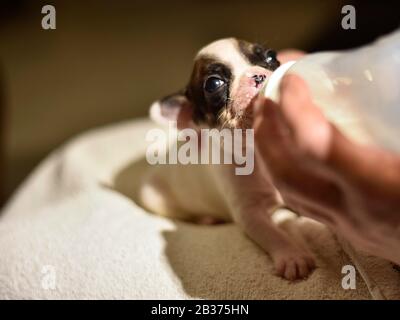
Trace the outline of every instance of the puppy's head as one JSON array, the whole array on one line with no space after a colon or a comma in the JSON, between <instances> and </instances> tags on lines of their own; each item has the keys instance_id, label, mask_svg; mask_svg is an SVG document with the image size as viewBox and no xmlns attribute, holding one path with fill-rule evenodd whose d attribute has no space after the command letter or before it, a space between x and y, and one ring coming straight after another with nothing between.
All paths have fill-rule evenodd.
<instances>
[{"instance_id":1,"label":"puppy's head","mask_svg":"<svg viewBox=\"0 0 400 320\"><path fill-rule=\"evenodd\" d=\"M251 43L233 38L228 38L213 42L200 50L196 56L192 73L188 85L179 92L168 96L154 103L151 108L151 116L157 120L175 120L180 128L195 126L239 128L250 128L252 121L252 111L250 107L251 101L258 93L264 82L280 64L276 57L275 51L258 44Z\"/></svg>"}]
</instances>

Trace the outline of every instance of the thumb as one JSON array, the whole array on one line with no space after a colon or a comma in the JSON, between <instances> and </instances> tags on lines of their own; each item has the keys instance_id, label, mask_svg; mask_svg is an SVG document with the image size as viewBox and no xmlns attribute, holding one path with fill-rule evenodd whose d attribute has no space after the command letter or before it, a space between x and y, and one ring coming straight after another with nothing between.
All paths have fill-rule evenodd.
<instances>
[{"instance_id":1,"label":"thumb","mask_svg":"<svg viewBox=\"0 0 400 320\"><path fill-rule=\"evenodd\" d=\"M282 114L291 130L298 147L304 152L313 157L320 159L324 159L328 156L332 132L330 123L326 119L320 109L313 103L311 95L307 85L303 79L296 75L286 75L282 80L280 88L280 102L282 109Z\"/></svg>"}]
</instances>

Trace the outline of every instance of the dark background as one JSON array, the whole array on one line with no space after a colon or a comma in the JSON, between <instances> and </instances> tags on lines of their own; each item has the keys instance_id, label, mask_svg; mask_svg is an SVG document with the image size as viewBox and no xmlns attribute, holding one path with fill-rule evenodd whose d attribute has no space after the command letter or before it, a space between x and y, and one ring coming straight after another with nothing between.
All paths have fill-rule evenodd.
<instances>
[{"instance_id":1,"label":"dark background","mask_svg":"<svg viewBox=\"0 0 400 320\"><path fill-rule=\"evenodd\" d=\"M293 47L311 51L351 48L371 41L378 36L397 28L400 23L400 12L395 2L379 1L323 1L319 0L297 1L175 1L98 1L7 1L1 0L0 5L0 145L0 185L3 189L3 199L9 196L28 173L52 150L71 137L87 129L147 115L147 108L153 100L181 88L188 78L194 54L200 47L218 38L232 36L265 43L276 49ZM48 30L41 29L41 7L46 4L55 5L57 12L57 30ZM356 8L357 30L343 30L341 26L341 7L346 4L353 4Z\"/></svg>"}]
</instances>

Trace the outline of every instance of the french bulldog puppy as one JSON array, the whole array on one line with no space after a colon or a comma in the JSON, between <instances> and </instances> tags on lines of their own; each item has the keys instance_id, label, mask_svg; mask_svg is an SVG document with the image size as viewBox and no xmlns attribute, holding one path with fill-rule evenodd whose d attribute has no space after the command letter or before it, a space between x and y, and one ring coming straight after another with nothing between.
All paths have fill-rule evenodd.
<instances>
[{"instance_id":1,"label":"french bulldog puppy","mask_svg":"<svg viewBox=\"0 0 400 320\"><path fill-rule=\"evenodd\" d=\"M271 217L277 210L282 210L285 206L266 172L258 165L256 156L252 175L235 175L235 165L231 164L188 165L178 164L158 166L145 180L140 191L140 201L143 206L154 213L173 218L209 223L215 220L221 221L233 221L272 258L277 274L289 280L301 279L307 277L315 267L313 255L305 248L296 243L282 230L276 225ZM151 106L150 115L157 121L169 120L176 121L178 129L191 128L198 130L202 128L215 128L244 129L252 127L252 101L257 95L264 82L280 64L274 51L263 46L231 38L216 41L201 49L196 56L192 73L188 84L183 90L157 101Z\"/></svg>"}]
</instances>

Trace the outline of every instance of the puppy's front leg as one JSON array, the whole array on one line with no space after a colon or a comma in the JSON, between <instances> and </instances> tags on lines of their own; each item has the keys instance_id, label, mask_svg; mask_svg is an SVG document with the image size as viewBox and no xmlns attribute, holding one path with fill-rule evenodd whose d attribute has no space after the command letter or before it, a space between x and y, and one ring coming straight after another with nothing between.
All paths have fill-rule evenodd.
<instances>
[{"instance_id":1,"label":"puppy's front leg","mask_svg":"<svg viewBox=\"0 0 400 320\"><path fill-rule=\"evenodd\" d=\"M225 186L225 193L230 211L235 221L253 241L254 241L264 250L269 253L274 263L277 274L289 280L294 280L308 276L315 267L313 255L307 250L294 242L287 233L279 228L271 219L271 215L283 205L279 200L278 194L275 188L266 176L260 173L260 168L256 165L253 174L248 176L231 175L220 181L231 182Z\"/></svg>"},{"instance_id":2,"label":"puppy's front leg","mask_svg":"<svg viewBox=\"0 0 400 320\"><path fill-rule=\"evenodd\" d=\"M282 230L271 220L271 214L277 210L281 210L271 208L265 199L258 199L254 205L247 205L235 210L234 217L237 222L242 228L248 236L270 255L274 263L276 274L289 280L301 279L307 277L315 267L314 259L311 253L307 250L298 245Z\"/></svg>"}]
</instances>

